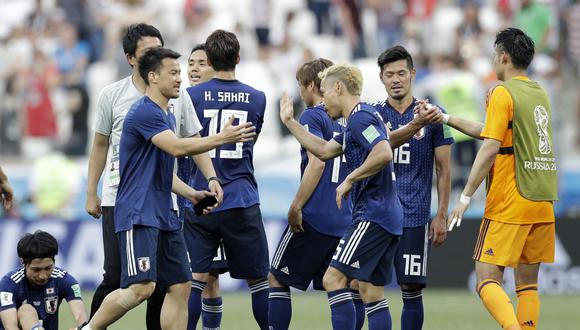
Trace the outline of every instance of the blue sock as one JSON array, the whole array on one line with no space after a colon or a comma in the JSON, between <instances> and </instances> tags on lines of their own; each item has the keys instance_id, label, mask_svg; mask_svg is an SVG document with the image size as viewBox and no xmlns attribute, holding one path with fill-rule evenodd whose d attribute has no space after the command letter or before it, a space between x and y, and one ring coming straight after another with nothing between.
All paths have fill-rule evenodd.
<instances>
[{"instance_id":1,"label":"blue sock","mask_svg":"<svg viewBox=\"0 0 580 330\"><path fill-rule=\"evenodd\" d=\"M285 330L289 329L290 322L292 313L291 296L289 287L281 288L283 287L278 287L274 288L270 288L269 293L269 307L268 318L270 330Z\"/></svg>"},{"instance_id":2,"label":"blue sock","mask_svg":"<svg viewBox=\"0 0 580 330\"><path fill-rule=\"evenodd\" d=\"M367 304L365 304L365 308L368 319L368 330L392 330L392 321L387 301L384 298L383 300L377 301Z\"/></svg>"},{"instance_id":3,"label":"blue sock","mask_svg":"<svg viewBox=\"0 0 580 330\"><path fill-rule=\"evenodd\" d=\"M204 298L202 301L202 329L220 329L223 308L222 301L222 297L217 297L215 298Z\"/></svg>"},{"instance_id":4,"label":"blue sock","mask_svg":"<svg viewBox=\"0 0 580 330\"><path fill-rule=\"evenodd\" d=\"M254 317L259 326L263 330L268 330L268 294L269 290L268 281L264 279L249 286L250 292L252 296L252 309Z\"/></svg>"},{"instance_id":5,"label":"blue sock","mask_svg":"<svg viewBox=\"0 0 580 330\"><path fill-rule=\"evenodd\" d=\"M345 288L338 290L327 292L328 299L331 310L331 318L333 330L350 330L355 329L356 318L354 305L352 300L352 296L349 288Z\"/></svg>"},{"instance_id":6,"label":"blue sock","mask_svg":"<svg viewBox=\"0 0 580 330\"><path fill-rule=\"evenodd\" d=\"M364 324L365 318L365 307L363 302L361 298L359 290L351 289L351 292L356 314L356 320L355 329L357 330L361 330Z\"/></svg>"},{"instance_id":7,"label":"blue sock","mask_svg":"<svg viewBox=\"0 0 580 330\"><path fill-rule=\"evenodd\" d=\"M422 328L424 317L424 312L422 298L422 289L412 291L402 291L403 305L402 313L401 318L401 330L421 330Z\"/></svg>"},{"instance_id":8,"label":"blue sock","mask_svg":"<svg viewBox=\"0 0 580 330\"><path fill-rule=\"evenodd\" d=\"M197 326L197 323L200 317L201 311L201 298L202 292L206 285L206 282L196 281L198 280L192 280L190 297L188 303L188 325L187 330L195 330Z\"/></svg>"}]
</instances>

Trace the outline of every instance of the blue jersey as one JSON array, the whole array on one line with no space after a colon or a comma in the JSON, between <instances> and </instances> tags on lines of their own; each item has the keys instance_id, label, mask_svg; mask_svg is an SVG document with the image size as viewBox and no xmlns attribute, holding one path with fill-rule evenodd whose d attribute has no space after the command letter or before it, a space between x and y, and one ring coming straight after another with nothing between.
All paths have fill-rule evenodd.
<instances>
[{"instance_id":1,"label":"blue jersey","mask_svg":"<svg viewBox=\"0 0 580 330\"><path fill-rule=\"evenodd\" d=\"M175 158L153 144L151 138L161 132L175 129L175 118L171 112L163 110L147 96L137 101L128 112L125 119L122 132L120 146L120 180L115 209L115 226L116 232L129 230L135 225L155 227L161 230L172 231L181 229L181 224L173 210L171 194L173 178L173 169Z\"/></svg>"},{"instance_id":2,"label":"blue jersey","mask_svg":"<svg viewBox=\"0 0 580 330\"><path fill-rule=\"evenodd\" d=\"M365 220L374 222L393 235L402 235L403 213L397 194L392 162L389 162L382 170L372 176L354 183L351 192L353 207L353 222ZM348 120L345 132L335 137L335 141L342 144L347 163L348 174L362 165L374 146L384 140L389 140L384 123L375 108L365 103L360 103L353 110Z\"/></svg>"},{"instance_id":3,"label":"blue jersey","mask_svg":"<svg viewBox=\"0 0 580 330\"><path fill-rule=\"evenodd\" d=\"M454 141L447 125L437 124L425 126L408 141L394 151L393 160L397 183L398 195L404 210L404 227L414 227L423 226L431 221L430 212L433 173L434 153L435 148L445 145L451 145ZM415 99L412 104L401 114L389 105L388 101L374 104L389 129L394 130L406 125L414 119Z\"/></svg>"},{"instance_id":4,"label":"blue jersey","mask_svg":"<svg viewBox=\"0 0 580 330\"><path fill-rule=\"evenodd\" d=\"M44 329L49 330L58 330L58 308L64 298L68 301L81 299L81 292L80 287L75 278L62 269L55 267L48 281L44 286L38 287L31 285L28 281L26 277L24 268L13 271L4 276L0 282L0 312L13 308L18 309L25 302L33 306L36 310L40 320L42 320ZM0 330L4 329L0 320Z\"/></svg>"},{"instance_id":5,"label":"blue jersey","mask_svg":"<svg viewBox=\"0 0 580 330\"><path fill-rule=\"evenodd\" d=\"M204 83L188 88L188 92L191 98L202 126L201 136L205 137L217 134L222 129L226 122L232 115L235 119L233 125L237 125L250 122L256 127L256 133L260 133L263 122L266 104L265 94L251 87L236 80L224 80L215 78ZM222 211L235 208L246 208L259 203L257 184L254 176L253 155L254 141L249 142L223 145L209 152L217 175L221 180L224 193L223 203L214 212ZM206 179L200 171L194 171L189 185L199 190L208 188Z\"/></svg>"},{"instance_id":6,"label":"blue jersey","mask_svg":"<svg viewBox=\"0 0 580 330\"><path fill-rule=\"evenodd\" d=\"M336 188L342 182L346 176L346 170L344 157L337 157L337 158L326 161L324 169L318 184L310 197L302 209L303 220L309 224L320 233L331 236L341 237L352 221L352 204L350 198L344 201L342 208L339 210L336 204ZM322 104L314 107L306 109L300 116L300 122L310 133L328 141L343 131L343 126L340 125L338 121L333 121L326 113ZM308 157L305 149L301 147L301 177L308 163Z\"/></svg>"}]
</instances>

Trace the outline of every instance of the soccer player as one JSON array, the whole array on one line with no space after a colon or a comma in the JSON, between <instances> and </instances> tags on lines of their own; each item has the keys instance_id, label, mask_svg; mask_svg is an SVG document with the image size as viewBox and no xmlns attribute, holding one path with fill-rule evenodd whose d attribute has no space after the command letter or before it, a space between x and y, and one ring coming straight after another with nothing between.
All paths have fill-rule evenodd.
<instances>
[{"instance_id":1,"label":"soccer player","mask_svg":"<svg viewBox=\"0 0 580 330\"><path fill-rule=\"evenodd\" d=\"M168 99L179 97L181 80L177 52L156 46L146 52L139 60L139 72L147 86L146 95L132 106L125 119L120 146L120 179L115 211L115 227L121 253L121 287L108 295L87 326L82 330L103 329L114 322L151 295L157 284L166 289L160 320L162 329L184 329L187 324L187 301L189 296L191 275L188 265L187 252L181 229L182 224L172 210L172 191L191 200L195 204L208 197L216 195L208 191L196 191L180 180L173 171L175 158L204 152L222 144L219 138L208 139L190 138L178 139L174 133L175 121ZM224 131L226 143L247 141L254 138L256 132L247 124L240 124L243 129L234 131L230 128L234 118L227 120ZM203 209L204 213L210 212L214 205Z\"/></svg>"},{"instance_id":2,"label":"soccer player","mask_svg":"<svg viewBox=\"0 0 580 330\"><path fill-rule=\"evenodd\" d=\"M91 306L91 317L96 312L106 295L118 288L120 284L120 271L121 264L119 247L114 228L114 208L119 182L119 148L124 119L127 112L134 103L144 95L146 85L139 73L139 59L149 49L163 46L163 39L160 32L153 26L145 24L137 24L129 27L123 38L123 48L132 71L131 75L104 88L98 98L94 140L89 161L86 208L89 214L96 218L102 216L102 231L104 247L104 268L103 281L97 288ZM189 97L183 87L179 98L170 100L174 114L179 125L175 127L177 135L181 137L198 136L201 126ZM163 295L156 292L147 309L147 325L150 330L159 329L159 316ZM208 179L216 176L208 154L204 153L195 157L198 166ZM218 181L212 180L209 184L210 191L216 194L218 201L222 200L223 193ZM97 194L98 181L103 172L102 203Z\"/></svg>"},{"instance_id":3,"label":"soccer player","mask_svg":"<svg viewBox=\"0 0 580 330\"><path fill-rule=\"evenodd\" d=\"M426 286L429 245L439 246L445 241L447 228L446 220L450 189L450 150L453 140L448 127L441 124L426 124L425 119L415 115L415 107L422 106L421 102L412 96L412 82L415 77L415 70L411 56L403 46L396 46L386 50L379 56L377 61L380 71L380 77L389 97L385 101L375 104L389 130L396 129L389 133L392 140L400 138L403 132L398 129L407 125L414 135L408 136L404 143L394 150L393 163L396 177L398 196L404 209L404 219L403 232L395 258L395 268L398 282L402 290L403 306L401 320L401 330L421 330L424 316L422 298L422 289ZM437 175L438 209L435 218L430 218L431 189L434 161Z\"/></svg>"},{"instance_id":4,"label":"soccer player","mask_svg":"<svg viewBox=\"0 0 580 330\"><path fill-rule=\"evenodd\" d=\"M259 198L253 165L253 151L254 141L222 146L209 152L224 191L224 202L209 215L197 216L190 210L186 210L184 232L188 246L193 274L191 301L195 303L200 301L202 291L208 280L208 274L212 267L212 262L222 239L231 278L246 279L252 295L252 308L255 319L261 329L268 329L268 283L266 277L268 273L268 248L259 205ZM203 127L201 136L212 136L222 130L227 118L234 117L239 124L253 122L259 135L262 126L266 103L265 94L235 79L235 68L239 60L240 45L234 33L216 29L206 40L205 47L208 62L215 72L215 77L207 82L187 88ZM205 189L208 183L197 170L189 184L196 189ZM206 304L207 310L216 310L222 304L218 301Z\"/></svg>"},{"instance_id":5,"label":"soccer player","mask_svg":"<svg viewBox=\"0 0 580 330\"><path fill-rule=\"evenodd\" d=\"M58 330L58 310L61 302L64 298L68 303L77 326L81 325L87 321L87 317L81 295L81 289L76 279L64 270L55 266L55 257L58 253L58 244L56 239L48 233L40 230L32 234L27 233L19 241L17 247L17 253L24 267L6 274L0 282L0 329L11 330L25 329L38 330Z\"/></svg>"},{"instance_id":6,"label":"soccer player","mask_svg":"<svg viewBox=\"0 0 580 330\"><path fill-rule=\"evenodd\" d=\"M13 200L13 191L8 179L7 175L3 172L2 168L0 166L0 200L3 204L3 205L6 210L10 210L12 208Z\"/></svg>"},{"instance_id":7,"label":"soccer player","mask_svg":"<svg viewBox=\"0 0 580 330\"><path fill-rule=\"evenodd\" d=\"M280 103L280 118L304 148L322 160L333 158L345 153L348 177L336 188L336 202L339 209L343 206L344 199L351 195L353 206L353 221L339 242L329 267L323 278L323 284L328 296L331 309L332 323L334 329L355 329L355 311L350 291L348 286L350 279L357 279L369 322L369 330L391 328L392 324L387 302L384 297L384 287L390 280L390 270L402 231L403 221L402 207L396 194L395 178L391 161L393 156L386 129L382 119L374 107L359 101L362 88L362 74L358 68L348 64L339 64L327 68L321 75L321 89L326 110L330 117L334 119L342 117L348 122L345 131L330 141L326 141L308 132L294 119L292 102L286 93Z\"/></svg>"},{"instance_id":8,"label":"soccer player","mask_svg":"<svg viewBox=\"0 0 580 330\"><path fill-rule=\"evenodd\" d=\"M220 244L218 251L212 262L211 270L207 279L207 283L202 292L202 300L195 300L199 297L194 293L189 303L189 315L188 328L195 329L201 313L203 328L219 328L221 323L222 309L222 298L219 291L219 274L227 272L227 265L223 251L223 244ZM190 86L194 86L207 81L214 77L215 72L208 62L204 44L197 44L192 50L188 62L188 69L187 73ZM196 170L189 157L178 158L178 175L182 181L189 182L192 171ZM178 204L180 217L184 217L185 209L191 206L188 200L178 195ZM211 164L211 159L207 159Z\"/></svg>"},{"instance_id":9,"label":"soccer player","mask_svg":"<svg viewBox=\"0 0 580 330\"><path fill-rule=\"evenodd\" d=\"M522 30L507 27L496 35L493 65L498 78L502 83L492 90L488 100L485 125L456 117L444 117L448 124L476 137L481 137L483 141L460 199L450 215L451 221L449 231L460 224L464 213L469 205L471 197L487 175L488 182L485 211L474 253L477 282L477 291L483 303L494 319L505 329L537 329L541 307L538 294L538 276L540 264L553 262L555 250L555 221L553 201L557 199L557 177L552 139L551 110L548 96L544 89L527 77L527 69L534 57L534 43ZM515 267L516 292L518 297L517 312L513 307L510 299L501 286L505 267Z\"/></svg>"},{"instance_id":10,"label":"soccer player","mask_svg":"<svg viewBox=\"0 0 580 330\"><path fill-rule=\"evenodd\" d=\"M288 329L292 315L290 286L305 291L312 281L315 290L323 290L322 279L340 239L352 221L352 209L350 199L346 199L341 210L336 205L334 196L337 186L346 178L346 169L343 163L343 156L323 162L305 149L301 147L301 183L288 212L288 225L281 238L273 258L269 276L270 293L269 298L269 324L271 330ZM300 124L312 134L327 141L342 132L344 124L330 118L326 113L320 89L320 79L317 74L334 64L326 59L318 59L305 63L297 70L296 77L300 87L300 94L307 107L301 115L299 120Z\"/></svg>"}]
</instances>

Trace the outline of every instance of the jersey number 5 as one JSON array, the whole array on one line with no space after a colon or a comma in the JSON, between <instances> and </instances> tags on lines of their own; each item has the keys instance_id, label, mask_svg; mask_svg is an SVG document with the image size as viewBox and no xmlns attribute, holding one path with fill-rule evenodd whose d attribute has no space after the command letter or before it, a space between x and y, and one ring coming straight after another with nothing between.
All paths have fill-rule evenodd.
<instances>
[{"instance_id":1,"label":"jersey number 5","mask_svg":"<svg viewBox=\"0 0 580 330\"><path fill-rule=\"evenodd\" d=\"M241 110L225 109L221 110L221 120L218 126L218 114L220 110L216 109L204 109L204 118L210 118L209 129L208 135L210 136L215 135L224 127L227 120L232 116L238 120L238 125L241 125L247 122L248 112ZM226 159L241 159L243 155L243 142L239 142L234 145L236 146L235 150L220 150L219 158ZM208 152L211 158L216 158L216 150L214 149Z\"/></svg>"}]
</instances>

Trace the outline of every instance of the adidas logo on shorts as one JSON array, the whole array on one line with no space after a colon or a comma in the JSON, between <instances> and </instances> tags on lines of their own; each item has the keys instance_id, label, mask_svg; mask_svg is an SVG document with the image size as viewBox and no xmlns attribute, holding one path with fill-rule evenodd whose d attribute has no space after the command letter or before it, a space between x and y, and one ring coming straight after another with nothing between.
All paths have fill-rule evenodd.
<instances>
[{"instance_id":1,"label":"adidas logo on shorts","mask_svg":"<svg viewBox=\"0 0 580 330\"><path fill-rule=\"evenodd\" d=\"M494 252L493 252L492 248L489 248L489 249L485 251L485 254L489 256L494 256Z\"/></svg>"},{"instance_id":2,"label":"adidas logo on shorts","mask_svg":"<svg viewBox=\"0 0 580 330\"><path fill-rule=\"evenodd\" d=\"M350 267L357 268L355 269L360 269L360 265L358 260L356 261L351 264L350 263Z\"/></svg>"},{"instance_id":3,"label":"adidas logo on shorts","mask_svg":"<svg viewBox=\"0 0 580 330\"><path fill-rule=\"evenodd\" d=\"M288 275L289 275L289 270L287 266L282 268L281 267L280 271L285 274Z\"/></svg>"}]
</instances>

